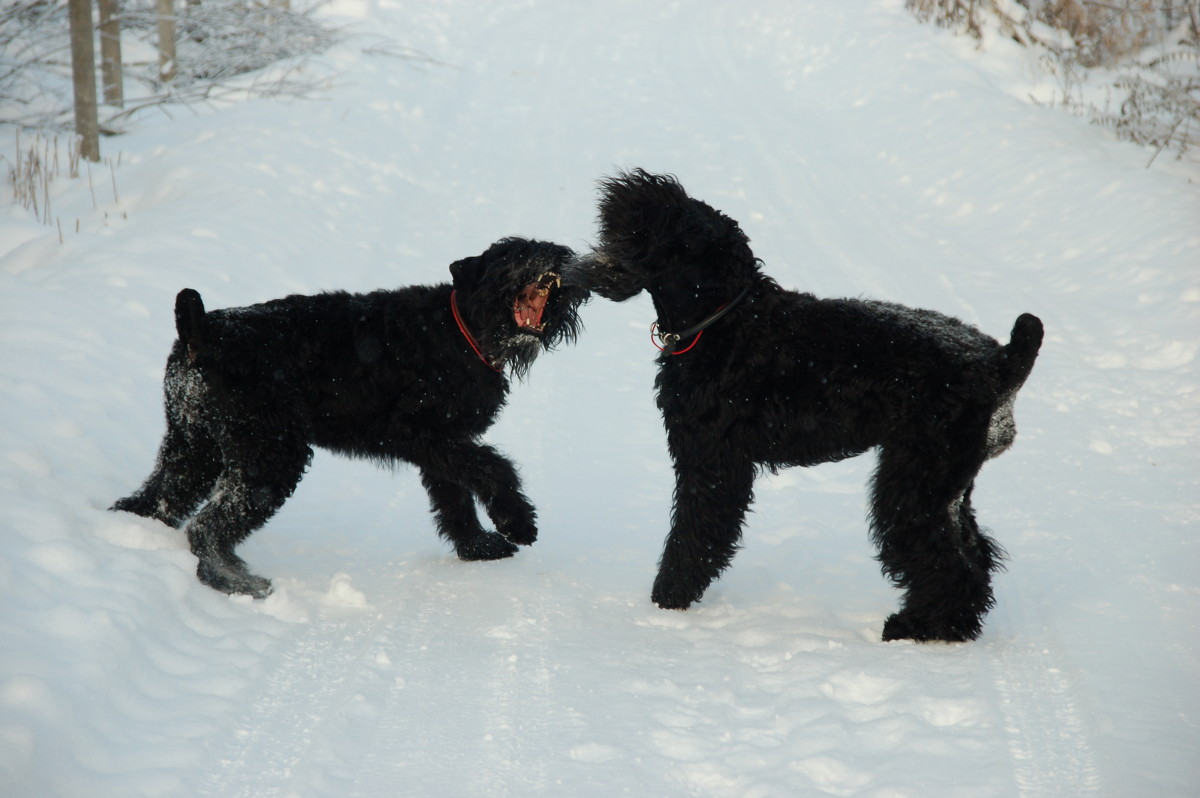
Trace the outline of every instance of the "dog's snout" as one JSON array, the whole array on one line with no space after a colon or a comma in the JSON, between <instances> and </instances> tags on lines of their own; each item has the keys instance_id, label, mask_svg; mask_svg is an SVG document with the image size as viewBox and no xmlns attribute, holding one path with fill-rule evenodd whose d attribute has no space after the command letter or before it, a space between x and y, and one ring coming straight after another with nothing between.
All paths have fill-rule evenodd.
<instances>
[{"instance_id":1,"label":"dog's snout","mask_svg":"<svg viewBox=\"0 0 1200 798\"><path fill-rule=\"evenodd\" d=\"M593 276L597 271L605 269L606 265L599 254L593 252L575 258L564 264L560 272L563 287L590 289L594 281Z\"/></svg>"}]
</instances>

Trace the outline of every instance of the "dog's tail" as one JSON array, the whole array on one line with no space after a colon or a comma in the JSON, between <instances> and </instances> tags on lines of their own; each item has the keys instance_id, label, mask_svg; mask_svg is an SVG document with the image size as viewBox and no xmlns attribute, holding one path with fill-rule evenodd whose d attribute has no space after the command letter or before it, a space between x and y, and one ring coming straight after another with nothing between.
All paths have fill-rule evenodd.
<instances>
[{"instance_id":1,"label":"dog's tail","mask_svg":"<svg viewBox=\"0 0 1200 798\"><path fill-rule=\"evenodd\" d=\"M200 294L193 289L185 288L177 294L175 306L175 322L179 340L186 345L191 356L195 357L203 346L204 340L204 318L206 312Z\"/></svg>"},{"instance_id":2,"label":"dog's tail","mask_svg":"<svg viewBox=\"0 0 1200 798\"><path fill-rule=\"evenodd\" d=\"M1031 371L1041 346L1044 335L1043 325L1039 318L1026 312L1018 317L1012 330L1009 343L1003 347L1003 359L1004 381L1013 392L1019 389L1023 384Z\"/></svg>"}]
</instances>

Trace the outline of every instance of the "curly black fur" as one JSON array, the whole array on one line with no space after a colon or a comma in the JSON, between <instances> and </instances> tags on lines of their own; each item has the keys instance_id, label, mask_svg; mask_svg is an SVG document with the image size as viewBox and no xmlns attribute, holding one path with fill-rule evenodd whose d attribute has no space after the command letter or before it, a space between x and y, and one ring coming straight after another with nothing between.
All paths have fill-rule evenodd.
<instances>
[{"instance_id":1,"label":"curly black fur","mask_svg":"<svg viewBox=\"0 0 1200 798\"><path fill-rule=\"evenodd\" d=\"M636 170L601 182L599 246L567 270L567 281L619 302L646 290L652 296L665 346L655 383L676 473L673 516L651 599L661 607L683 609L699 599L736 553L757 470L832 462L879 448L879 464L872 483L872 534L885 575L905 591L903 606L884 626L883 639L966 640L979 636L982 617L994 602L989 577L1002 560L1002 549L977 526L970 501L974 479L984 461L1010 447L1014 436L1012 401L1031 369L1043 338L1041 321L1027 314L1018 318L1006 347L974 328L942 314L877 301L825 299L785 290L763 274L738 223L688 194L674 178ZM702 334L674 342L668 333L694 327L727 303L726 313Z\"/></svg>"},{"instance_id":2,"label":"curly black fur","mask_svg":"<svg viewBox=\"0 0 1200 798\"><path fill-rule=\"evenodd\" d=\"M511 461L479 440L503 407L509 386L503 368L523 376L539 352L575 338L579 328L576 308L586 295L578 288L562 288L556 277L573 254L566 246L506 238L479 255L450 265L453 283L360 294L337 293L288 297L253 306L206 312L198 292L185 288L176 299L177 339L167 362L164 386L167 428L154 471L138 491L112 506L186 530L201 581L221 591L264 597L271 591L269 580L251 573L233 549L278 510L295 488L311 460L312 446L385 463L407 461L417 466L431 502L437 528L464 560L507 558L537 538L536 516ZM483 530L474 507L477 498L500 534ZM456 307L467 334L461 332L454 316Z\"/></svg>"}]
</instances>

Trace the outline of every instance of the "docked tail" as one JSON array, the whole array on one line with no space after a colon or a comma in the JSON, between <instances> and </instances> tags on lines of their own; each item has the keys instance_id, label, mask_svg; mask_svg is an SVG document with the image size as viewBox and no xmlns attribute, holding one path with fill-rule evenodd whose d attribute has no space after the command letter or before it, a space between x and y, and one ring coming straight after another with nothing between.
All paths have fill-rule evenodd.
<instances>
[{"instance_id":1,"label":"docked tail","mask_svg":"<svg viewBox=\"0 0 1200 798\"><path fill-rule=\"evenodd\" d=\"M1044 331L1041 321L1031 314L1022 314L1015 322L1009 343L1001 348L1000 376L1002 383L996 405L991 416L985 447L985 457L989 459L997 456L1012 445L1017 431L1013 413L1016 394L1021 387L1031 371L1042 343Z\"/></svg>"},{"instance_id":2,"label":"docked tail","mask_svg":"<svg viewBox=\"0 0 1200 798\"><path fill-rule=\"evenodd\" d=\"M1009 342L1003 349L1005 380L1010 390L1014 392L1021 387L1031 371L1043 340L1044 332L1042 322L1035 316L1027 313L1019 316L1014 325Z\"/></svg>"},{"instance_id":3,"label":"docked tail","mask_svg":"<svg viewBox=\"0 0 1200 798\"><path fill-rule=\"evenodd\" d=\"M203 347L205 309L200 294L193 289L185 288L176 296L175 311L175 321L179 340L188 347L189 356L194 358Z\"/></svg>"}]
</instances>

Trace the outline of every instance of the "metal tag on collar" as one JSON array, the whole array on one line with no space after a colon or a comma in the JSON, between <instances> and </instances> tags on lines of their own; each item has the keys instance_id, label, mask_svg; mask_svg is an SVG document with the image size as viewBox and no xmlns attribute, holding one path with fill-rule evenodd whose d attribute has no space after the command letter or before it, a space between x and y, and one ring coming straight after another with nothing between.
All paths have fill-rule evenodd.
<instances>
[{"instance_id":1,"label":"metal tag on collar","mask_svg":"<svg viewBox=\"0 0 1200 798\"><path fill-rule=\"evenodd\" d=\"M679 343L681 339L680 335L673 333L664 332L660 330L657 334L663 346L663 351L668 354L672 353Z\"/></svg>"}]
</instances>

